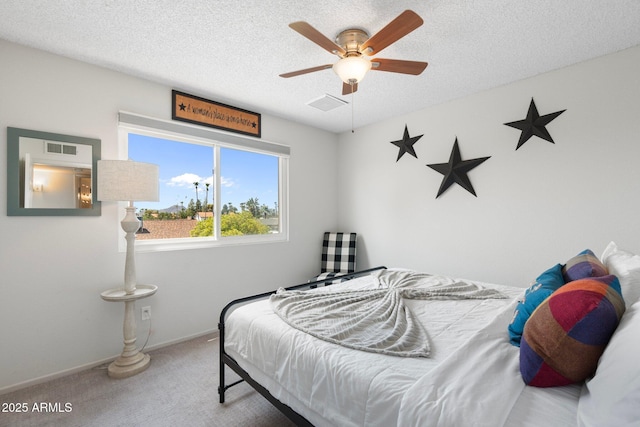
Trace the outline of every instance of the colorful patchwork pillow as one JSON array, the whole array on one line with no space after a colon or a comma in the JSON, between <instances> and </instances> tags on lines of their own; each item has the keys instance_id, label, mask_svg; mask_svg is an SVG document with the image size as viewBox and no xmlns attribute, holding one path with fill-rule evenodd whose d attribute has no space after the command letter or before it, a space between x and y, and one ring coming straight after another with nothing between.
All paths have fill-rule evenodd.
<instances>
[{"instance_id":1,"label":"colorful patchwork pillow","mask_svg":"<svg viewBox=\"0 0 640 427\"><path fill-rule=\"evenodd\" d=\"M569 260L564 267L563 270L564 281L569 282L590 277L600 277L610 274L604 265L595 255L591 250L587 249L585 250Z\"/></svg>"},{"instance_id":2,"label":"colorful patchwork pillow","mask_svg":"<svg viewBox=\"0 0 640 427\"><path fill-rule=\"evenodd\" d=\"M521 337L524 329L525 324L536 308L549 296L556 290L564 285L562 270L563 266L561 264L557 264L540 275L530 287L526 290L523 300L518 302L511 322L508 327L508 331L510 339L510 343L515 346L520 346Z\"/></svg>"},{"instance_id":3,"label":"colorful patchwork pillow","mask_svg":"<svg viewBox=\"0 0 640 427\"><path fill-rule=\"evenodd\" d=\"M583 279L568 283L557 290L539 306L531 316L525 326L520 347L520 371L525 383L532 386L542 387L561 386L583 381L594 374L599 359L616 328L625 309L625 305L620 292L620 285L618 279L612 275Z\"/></svg>"}]
</instances>

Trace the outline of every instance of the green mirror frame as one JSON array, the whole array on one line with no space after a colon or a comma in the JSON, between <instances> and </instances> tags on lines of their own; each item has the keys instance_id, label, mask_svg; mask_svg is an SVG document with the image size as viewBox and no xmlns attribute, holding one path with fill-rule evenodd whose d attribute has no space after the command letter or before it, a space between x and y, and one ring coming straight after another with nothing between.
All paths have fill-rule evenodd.
<instances>
[{"instance_id":1,"label":"green mirror frame","mask_svg":"<svg viewBox=\"0 0 640 427\"><path fill-rule=\"evenodd\" d=\"M97 179L97 162L101 156L101 141L97 139L30 130L11 127L7 127L7 216L101 216L101 203L96 199ZM91 172L91 195L92 203L90 208L25 208L20 196L24 178L21 174L20 141L21 137L66 143L90 145L92 149Z\"/></svg>"}]
</instances>

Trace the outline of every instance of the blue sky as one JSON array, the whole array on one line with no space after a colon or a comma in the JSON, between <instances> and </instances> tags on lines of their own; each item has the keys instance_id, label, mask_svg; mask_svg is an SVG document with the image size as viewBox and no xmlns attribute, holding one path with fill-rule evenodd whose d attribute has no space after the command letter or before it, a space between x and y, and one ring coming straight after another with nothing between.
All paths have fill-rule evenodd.
<instances>
[{"instance_id":1,"label":"blue sky","mask_svg":"<svg viewBox=\"0 0 640 427\"><path fill-rule=\"evenodd\" d=\"M194 182L199 181L198 197L204 204L206 189L205 183L209 183L208 203L212 203L213 193L213 147L179 142L129 133L128 154L130 160L159 164L160 180L160 202L135 202L136 207L144 209L163 209L183 202L186 207L191 199L196 200L196 194ZM258 198L260 205L264 204L273 209L278 196L278 157L227 148L221 148L221 204L231 203L238 208L250 198Z\"/></svg>"}]
</instances>

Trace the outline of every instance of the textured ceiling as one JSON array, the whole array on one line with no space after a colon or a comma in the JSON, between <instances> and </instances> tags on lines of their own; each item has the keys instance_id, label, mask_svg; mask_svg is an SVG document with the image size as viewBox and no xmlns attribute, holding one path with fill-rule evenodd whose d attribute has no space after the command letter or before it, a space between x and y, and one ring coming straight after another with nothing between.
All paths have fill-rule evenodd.
<instances>
[{"instance_id":1,"label":"textured ceiling","mask_svg":"<svg viewBox=\"0 0 640 427\"><path fill-rule=\"evenodd\" d=\"M56 0L1 0L0 5L0 38L152 80L203 97L257 112L281 117L338 133L352 128L351 104L326 112L311 107L306 104L326 94L354 103L355 128L640 44L640 0L400 0L312 1L290 0ZM341 95L341 82L331 69L287 79L277 76L282 73L335 62L337 58L289 28L289 22L305 20L330 39L346 28L363 28L373 35L405 9L412 9L424 19L424 25L384 50L379 56L384 58L426 61L430 64L421 76L412 76L383 72L369 72L354 97Z\"/></svg>"}]
</instances>

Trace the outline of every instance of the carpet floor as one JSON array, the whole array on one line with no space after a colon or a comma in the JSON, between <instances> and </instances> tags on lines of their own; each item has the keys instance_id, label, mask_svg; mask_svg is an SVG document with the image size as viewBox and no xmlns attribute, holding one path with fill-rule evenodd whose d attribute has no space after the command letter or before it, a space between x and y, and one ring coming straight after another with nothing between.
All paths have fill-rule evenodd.
<instances>
[{"instance_id":1,"label":"carpet floor","mask_svg":"<svg viewBox=\"0 0 640 427\"><path fill-rule=\"evenodd\" d=\"M9 409L11 404L26 404L27 411L22 413L0 412L0 426L14 427L47 426L135 426L166 427L194 426L210 427L225 426L283 427L294 425L265 399L245 383L238 384L227 391L224 405L218 402L218 337L206 336L148 352L151 357L150 367L142 373L126 379L111 379L107 374L105 365L1 395L0 400L3 409ZM228 385L239 378L226 367Z\"/></svg>"}]
</instances>

